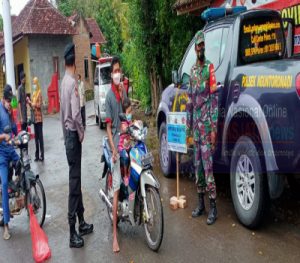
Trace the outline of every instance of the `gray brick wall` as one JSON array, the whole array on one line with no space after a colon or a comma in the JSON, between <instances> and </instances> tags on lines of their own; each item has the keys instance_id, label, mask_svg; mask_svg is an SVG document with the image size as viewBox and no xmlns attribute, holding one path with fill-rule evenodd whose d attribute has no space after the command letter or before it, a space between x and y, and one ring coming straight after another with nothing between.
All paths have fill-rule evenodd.
<instances>
[{"instance_id":1,"label":"gray brick wall","mask_svg":"<svg viewBox=\"0 0 300 263\"><path fill-rule=\"evenodd\" d=\"M47 90L54 72L53 57L59 57L59 68L60 74L59 87L60 89L60 84L64 75L64 59L63 55L64 53L64 49L68 42L72 42L72 37L70 36L34 35L29 37L28 43L29 47L30 66L31 76L32 78L36 76L38 77L41 85L43 98L44 101L47 100Z\"/></svg>"}]
</instances>

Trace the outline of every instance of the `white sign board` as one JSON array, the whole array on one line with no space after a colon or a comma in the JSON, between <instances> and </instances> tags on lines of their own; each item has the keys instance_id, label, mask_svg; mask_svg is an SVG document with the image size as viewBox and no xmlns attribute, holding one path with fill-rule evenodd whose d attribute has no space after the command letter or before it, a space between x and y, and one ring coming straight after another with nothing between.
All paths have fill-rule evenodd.
<instances>
[{"instance_id":1,"label":"white sign board","mask_svg":"<svg viewBox=\"0 0 300 263\"><path fill-rule=\"evenodd\" d=\"M167 134L168 150L170 151L182 153L187 153L186 134L187 113L185 112L169 112L167 116Z\"/></svg>"}]
</instances>

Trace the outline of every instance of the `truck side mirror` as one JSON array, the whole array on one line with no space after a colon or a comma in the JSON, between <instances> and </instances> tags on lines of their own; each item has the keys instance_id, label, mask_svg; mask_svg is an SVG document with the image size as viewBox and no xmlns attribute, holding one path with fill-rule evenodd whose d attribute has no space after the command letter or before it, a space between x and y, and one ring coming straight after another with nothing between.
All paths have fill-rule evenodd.
<instances>
[{"instance_id":1,"label":"truck side mirror","mask_svg":"<svg viewBox=\"0 0 300 263\"><path fill-rule=\"evenodd\" d=\"M173 70L172 73L172 81L176 86L180 83L179 79L178 72L177 70Z\"/></svg>"},{"instance_id":2,"label":"truck side mirror","mask_svg":"<svg viewBox=\"0 0 300 263\"><path fill-rule=\"evenodd\" d=\"M287 57L292 57L294 53L294 30L295 28L294 21L293 19L285 18L283 20L286 31L286 47Z\"/></svg>"},{"instance_id":3,"label":"truck side mirror","mask_svg":"<svg viewBox=\"0 0 300 263\"><path fill-rule=\"evenodd\" d=\"M99 80L97 79L94 80L94 85L98 86L99 84Z\"/></svg>"}]
</instances>

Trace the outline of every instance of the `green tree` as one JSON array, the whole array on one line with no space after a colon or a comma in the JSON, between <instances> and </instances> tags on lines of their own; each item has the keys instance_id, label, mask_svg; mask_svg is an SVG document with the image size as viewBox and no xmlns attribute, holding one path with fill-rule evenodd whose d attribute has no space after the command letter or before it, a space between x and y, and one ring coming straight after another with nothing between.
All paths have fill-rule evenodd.
<instances>
[{"instance_id":1,"label":"green tree","mask_svg":"<svg viewBox=\"0 0 300 263\"><path fill-rule=\"evenodd\" d=\"M126 68L131 74L137 87L135 89L142 100L144 104L151 105L154 112L157 109L161 92L171 81L171 71L178 68L185 51L195 32L201 28L202 24L199 18L190 16L183 16L179 17L171 10L176 0L154 0L150 1L144 0L129 0L129 23L130 41L125 46L123 52ZM133 63L137 63L138 67L137 69Z\"/></svg>"},{"instance_id":2,"label":"green tree","mask_svg":"<svg viewBox=\"0 0 300 263\"><path fill-rule=\"evenodd\" d=\"M106 0L99 1L98 11L96 17L97 22L100 26L103 33L107 41L107 43L104 48L112 55L121 55L123 48L123 44L121 27L119 17L118 9L114 8L115 1Z\"/></svg>"},{"instance_id":3,"label":"green tree","mask_svg":"<svg viewBox=\"0 0 300 263\"><path fill-rule=\"evenodd\" d=\"M3 31L3 19L1 15L0 16L0 31Z\"/></svg>"},{"instance_id":4,"label":"green tree","mask_svg":"<svg viewBox=\"0 0 300 263\"><path fill-rule=\"evenodd\" d=\"M177 16L172 7L177 0L84 0L57 0L57 5L60 11L66 16L70 16L75 10L86 17L92 17L96 19L107 41L106 45L101 50L107 52L113 55L117 55L121 57L124 71L134 82L134 93L137 98L141 100L144 106L151 105L154 112L157 108L162 89L171 83L171 71L178 68L188 45L195 33L203 26L199 17L187 15L183 16Z\"/></svg>"}]
</instances>

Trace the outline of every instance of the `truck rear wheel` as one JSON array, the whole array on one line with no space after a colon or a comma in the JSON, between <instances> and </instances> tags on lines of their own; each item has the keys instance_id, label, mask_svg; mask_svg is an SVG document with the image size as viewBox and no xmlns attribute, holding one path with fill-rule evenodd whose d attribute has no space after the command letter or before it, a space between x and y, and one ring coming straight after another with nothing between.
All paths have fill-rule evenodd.
<instances>
[{"instance_id":1,"label":"truck rear wheel","mask_svg":"<svg viewBox=\"0 0 300 263\"><path fill-rule=\"evenodd\" d=\"M163 122L160 127L159 134L159 151L160 165L162 170L165 177L172 177L173 169L175 165L174 154L173 156L172 152L168 151L167 137L167 133L166 126L165 122Z\"/></svg>"},{"instance_id":2,"label":"truck rear wheel","mask_svg":"<svg viewBox=\"0 0 300 263\"><path fill-rule=\"evenodd\" d=\"M261 222L265 213L268 202L268 196L266 192L265 175L264 177L260 156L251 138L247 136L243 136L238 139L235 145L231 160L230 171L230 179L232 199L237 216L240 222L248 228L256 228Z\"/></svg>"}]
</instances>

